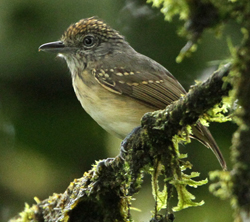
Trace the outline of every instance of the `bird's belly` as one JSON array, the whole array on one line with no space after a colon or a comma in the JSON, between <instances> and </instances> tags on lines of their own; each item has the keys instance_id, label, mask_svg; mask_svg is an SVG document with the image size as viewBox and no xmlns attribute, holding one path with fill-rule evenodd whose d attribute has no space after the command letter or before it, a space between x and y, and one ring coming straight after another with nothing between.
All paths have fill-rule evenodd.
<instances>
[{"instance_id":1,"label":"bird's belly","mask_svg":"<svg viewBox=\"0 0 250 222\"><path fill-rule=\"evenodd\" d=\"M146 106L127 96L117 94L110 92L102 87L97 83L92 85L91 88L85 84L81 81L76 81L76 79L73 84L76 95L82 106L89 115L103 128L110 133L122 139L126 137L135 127L140 126L140 121L142 116L147 112L153 111L154 110Z\"/></svg>"}]
</instances>

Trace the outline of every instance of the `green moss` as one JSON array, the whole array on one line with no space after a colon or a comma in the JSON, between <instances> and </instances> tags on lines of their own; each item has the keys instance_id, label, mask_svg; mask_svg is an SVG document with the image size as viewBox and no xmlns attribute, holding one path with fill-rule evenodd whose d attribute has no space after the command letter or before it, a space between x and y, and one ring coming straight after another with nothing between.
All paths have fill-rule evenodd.
<instances>
[{"instance_id":1,"label":"green moss","mask_svg":"<svg viewBox=\"0 0 250 222\"><path fill-rule=\"evenodd\" d=\"M232 193L232 187L233 183L232 182L232 178L230 174L230 172L226 171L212 171L214 172L210 172L209 175L210 179L213 181L217 179L218 181L218 182L211 184L209 187L210 192L211 192L216 196L221 198L222 199L227 199L231 197Z\"/></svg>"},{"instance_id":2,"label":"green moss","mask_svg":"<svg viewBox=\"0 0 250 222\"><path fill-rule=\"evenodd\" d=\"M39 221L35 219L35 213L37 210L37 206L35 205L31 207L26 203L25 202L25 206L24 211L23 210L20 214L19 212L19 216L18 218L14 218L9 221L10 222L35 222Z\"/></svg>"},{"instance_id":3,"label":"green moss","mask_svg":"<svg viewBox=\"0 0 250 222\"><path fill-rule=\"evenodd\" d=\"M161 9L161 11L164 15L166 20L171 21L175 15L179 15L179 18L183 20L187 19L189 14L189 10L188 5L186 0L178 0L180 1L172 0L147 0L147 3L152 3L153 7L160 7Z\"/></svg>"},{"instance_id":4,"label":"green moss","mask_svg":"<svg viewBox=\"0 0 250 222\"><path fill-rule=\"evenodd\" d=\"M189 133L191 133L191 127L187 126L186 130L183 130L181 134L175 135L173 138L173 148L168 148L167 152L172 154L165 156L164 154L164 158L167 158L167 162L160 159L156 162L156 166L151 169L152 181L152 185L153 195L156 202L156 208L154 214L157 215L160 210L163 209L169 208L168 205L172 197L173 189L175 189L177 194L178 200L177 206L171 208L174 211L179 211L186 208L200 206L204 204L204 201L198 202L194 202L195 196L188 191L186 187L196 187L201 186L207 183L207 179L198 181L191 179L197 177L200 175L198 172L191 172L189 175L183 172L188 168L192 170L192 164L188 161L182 160L188 156L185 154L180 154L179 149L179 142L189 143L190 141ZM159 184L161 180L159 179L162 174L164 177L164 185L161 190Z\"/></svg>"}]
</instances>

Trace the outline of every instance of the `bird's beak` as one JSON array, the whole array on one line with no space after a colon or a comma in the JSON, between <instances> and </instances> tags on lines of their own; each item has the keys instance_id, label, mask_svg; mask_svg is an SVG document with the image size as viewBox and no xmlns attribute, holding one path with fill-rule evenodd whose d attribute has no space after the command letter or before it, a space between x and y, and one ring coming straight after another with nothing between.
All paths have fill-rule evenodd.
<instances>
[{"instance_id":1,"label":"bird's beak","mask_svg":"<svg viewBox=\"0 0 250 222\"><path fill-rule=\"evenodd\" d=\"M65 46L63 42L61 41L54 41L56 42L52 42L46 43L44 44L39 47L38 51L42 51L56 53L63 53L71 50L70 49L70 48Z\"/></svg>"}]
</instances>

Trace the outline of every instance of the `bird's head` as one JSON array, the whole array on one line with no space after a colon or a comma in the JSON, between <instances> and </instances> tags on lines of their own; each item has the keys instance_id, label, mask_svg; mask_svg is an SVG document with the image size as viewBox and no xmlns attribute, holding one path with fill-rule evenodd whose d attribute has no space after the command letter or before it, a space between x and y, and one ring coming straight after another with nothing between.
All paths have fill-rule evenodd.
<instances>
[{"instance_id":1,"label":"bird's head","mask_svg":"<svg viewBox=\"0 0 250 222\"><path fill-rule=\"evenodd\" d=\"M39 47L39 51L42 51L58 53L65 58L68 63L74 60L83 60L87 62L90 60L97 60L103 57L108 54L110 54L114 51L119 49L119 45L124 43L124 37L120 35L117 31L113 29L101 20L100 20L95 17L90 17L92 18L83 19L76 23L71 25L64 33L59 41L47 43L44 44Z\"/></svg>"}]
</instances>

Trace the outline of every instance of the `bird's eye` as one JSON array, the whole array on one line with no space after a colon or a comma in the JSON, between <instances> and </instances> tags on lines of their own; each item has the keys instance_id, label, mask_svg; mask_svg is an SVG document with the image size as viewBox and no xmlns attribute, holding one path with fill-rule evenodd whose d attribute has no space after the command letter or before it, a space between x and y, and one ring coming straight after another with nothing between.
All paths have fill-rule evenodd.
<instances>
[{"instance_id":1,"label":"bird's eye","mask_svg":"<svg viewBox=\"0 0 250 222\"><path fill-rule=\"evenodd\" d=\"M95 37L91 35L87 35L89 36L85 36L83 40L83 43L85 47L90 48L94 46L96 42L95 39Z\"/></svg>"}]
</instances>

